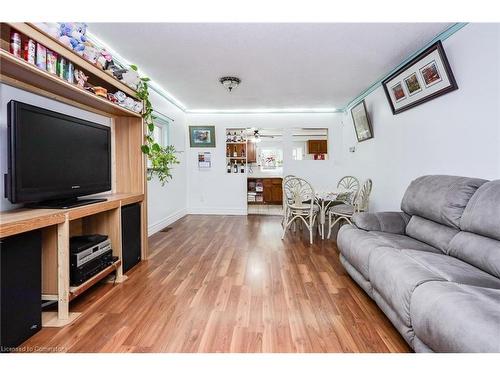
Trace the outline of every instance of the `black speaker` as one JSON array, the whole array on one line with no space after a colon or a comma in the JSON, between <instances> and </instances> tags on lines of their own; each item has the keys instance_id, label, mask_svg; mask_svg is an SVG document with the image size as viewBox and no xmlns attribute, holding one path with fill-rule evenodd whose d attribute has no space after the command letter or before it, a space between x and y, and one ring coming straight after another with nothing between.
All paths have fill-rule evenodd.
<instances>
[{"instance_id":1,"label":"black speaker","mask_svg":"<svg viewBox=\"0 0 500 375\"><path fill-rule=\"evenodd\" d=\"M41 230L29 232L1 239L0 244L0 344L2 352L8 352L12 348L16 347L41 329L41 249L42 245Z\"/></svg>"},{"instance_id":2,"label":"black speaker","mask_svg":"<svg viewBox=\"0 0 500 375\"><path fill-rule=\"evenodd\" d=\"M125 273L138 263L140 262L141 258L141 211L140 204L133 204L122 207L121 211L122 229L122 250L123 272Z\"/></svg>"}]
</instances>

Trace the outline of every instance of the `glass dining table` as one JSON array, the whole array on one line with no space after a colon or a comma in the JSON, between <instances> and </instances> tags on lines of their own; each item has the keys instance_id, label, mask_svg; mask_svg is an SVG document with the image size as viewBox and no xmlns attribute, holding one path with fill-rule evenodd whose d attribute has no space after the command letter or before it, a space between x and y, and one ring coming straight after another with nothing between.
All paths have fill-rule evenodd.
<instances>
[{"instance_id":1,"label":"glass dining table","mask_svg":"<svg viewBox=\"0 0 500 375\"><path fill-rule=\"evenodd\" d=\"M319 216L318 226L319 234L324 241L325 236L325 228L326 218L327 212L331 205L337 200L338 196L349 192L342 190L336 190L332 191L319 191L315 192L315 197L317 203L319 207L318 217Z\"/></svg>"}]
</instances>

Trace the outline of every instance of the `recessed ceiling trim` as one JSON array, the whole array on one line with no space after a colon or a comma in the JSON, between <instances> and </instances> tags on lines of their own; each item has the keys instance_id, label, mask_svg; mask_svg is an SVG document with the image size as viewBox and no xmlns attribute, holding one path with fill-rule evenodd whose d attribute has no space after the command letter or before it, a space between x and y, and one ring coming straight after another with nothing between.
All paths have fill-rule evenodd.
<instances>
[{"instance_id":1,"label":"recessed ceiling trim","mask_svg":"<svg viewBox=\"0 0 500 375\"><path fill-rule=\"evenodd\" d=\"M157 83L148 75L141 69L139 69L140 76L145 76L151 79L148 83L149 87L161 96L180 109L185 112L186 107L181 101L176 98ZM87 33L91 40L96 43L99 47L103 48L110 52L114 59L119 63L126 66L130 66L131 64L128 59L120 55L117 51L110 47L107 43L97 36L89 31Z\"/></svg>"},{"instance_id":2,"label":"recessed ceiling trim","mask_svg":"<svg viewBox=\"0 0 500 375\"><path fill-rule=\"evenodd\" d=\"M385 74L354 98L347 103L344 107L339 109L335 108L264 108L238 109L219 109L215 108L211 109L190 109L183 103L172 95L143 71L139 71L141 75L150 77L149 87L162 97L185 113L190 114L266 114L319 113L340 113L347 112L350 108L358 103L379 87L382 81L391 74L426 48L438 40L445 40L452 35L467 25L469 23L456 23L439 34L417 51L410 55L389 72ZM88 36L99 45L109 51L118 62L128 66L130 66L129 60L125 58L113 49L108 44L91 32L87 31Z\"/></svg>"},{"instance_id":3,"label":"recessed ceiling trim","mask_svg":"<svg viewBox=\"0 0 500 375\"><path fill-rule=\"evenodd\" d=\"M338 109L331 107L333 108L266 108L244 109L233 109L229 110L225 109L187 109L185 112L189 114L243 114L276 113L280 113L284 114L289 113L339 113L343 111Z\"/></svg>"}]
</instances>

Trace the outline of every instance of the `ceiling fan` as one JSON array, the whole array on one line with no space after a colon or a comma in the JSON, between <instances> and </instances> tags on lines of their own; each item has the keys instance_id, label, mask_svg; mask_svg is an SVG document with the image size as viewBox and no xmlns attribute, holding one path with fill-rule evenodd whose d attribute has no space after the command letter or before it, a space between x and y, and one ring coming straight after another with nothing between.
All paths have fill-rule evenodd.
<instances>
[{"instance_id":1,"label":"ceiling fan","mask_svg":"<svg viewBox=\"0 0 500 375\"><path fill-rule=\"evenodd\" d=\"M252 142L258 143L262 141L262 138L270 138L272 139L276 137L273 135L262 135L260 134L258 129L257 128L254 132Z\"/></svg>"}]
</instances>

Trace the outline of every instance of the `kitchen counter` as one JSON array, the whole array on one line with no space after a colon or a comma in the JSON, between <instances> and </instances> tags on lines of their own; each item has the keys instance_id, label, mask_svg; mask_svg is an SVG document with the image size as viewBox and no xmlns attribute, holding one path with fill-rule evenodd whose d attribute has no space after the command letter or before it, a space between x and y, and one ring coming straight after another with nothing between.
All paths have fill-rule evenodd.
<instances>
[{"instance_id":1,"label":"kitchen counter","mask_svg":"<svg viewBox=\"0 0 500 375\"><path fill-rule=\"evenodd\" d=\"M253 173L248 172L247 175L248 178L282 178L283 176L283 172L282 168L278 168L273 170L263 170L255 168L254 169Z\"/></svg>"}]
</instances>

